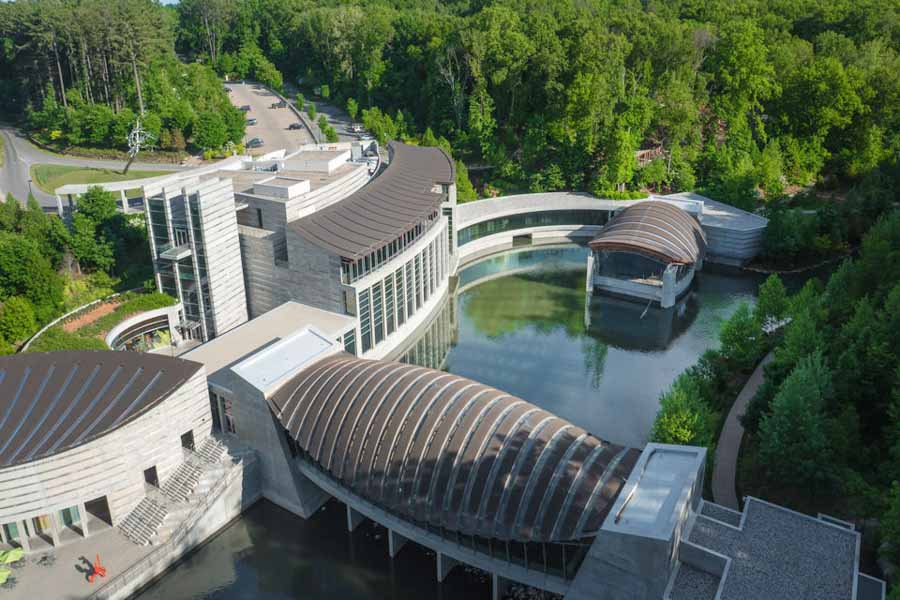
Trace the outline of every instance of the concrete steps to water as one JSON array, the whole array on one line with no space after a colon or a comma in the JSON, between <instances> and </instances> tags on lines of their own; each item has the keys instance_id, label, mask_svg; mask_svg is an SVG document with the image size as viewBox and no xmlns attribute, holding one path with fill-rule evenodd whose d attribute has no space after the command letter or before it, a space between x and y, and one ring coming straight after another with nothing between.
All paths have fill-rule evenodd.
<instances>
[{"instance_id":1,"label":"concrete steps to water","mask_svg":"<svg viewBox=\"0 0 900 600\"><path fill-rule=\"evenodd\" d=\"M217 439L210 436L199 448L196 452L189 454L164 483L155 497L146 496L118 526L123 535L135 543L141 545L164 542L171 535L195 505L201 501L227 470L229 464L223 461L228 451L227 446Z\"/></svg>"},{"instance_id":2,"label":"concrete steps to water","mask_svg":"<svg viewBox=\"0 0 900 600\"><path fill-rule=\"evenodd\" d=\"M151 539L167 516L168 508L149 497L145 497L140 502L126 517L118 526L121 533L133 542L139 545L148 545Z\"/></svg>"}]
</instances>

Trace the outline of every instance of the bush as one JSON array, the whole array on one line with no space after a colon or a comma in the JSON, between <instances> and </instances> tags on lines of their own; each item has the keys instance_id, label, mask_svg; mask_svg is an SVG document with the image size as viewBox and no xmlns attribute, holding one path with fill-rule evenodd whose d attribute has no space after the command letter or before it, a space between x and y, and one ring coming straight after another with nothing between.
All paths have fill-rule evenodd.
<instances>
[{"instance_id":1,"label":"bush","mask_svg":"<svg viewBox=\"0 0 900 600\"><path fill-rule=\"evenodd\" d=\"M315 104L311 100L306 107L308 117L315 122L316 118L317 112Z\"/></svg>"},{"instance_id":2,"label":"bush","mask_svg":"<svg viewBox=\"0 0 900 600\"><path fill-rule=\"evenodd\" d=\"M763 349L763 339L761 329L752 314L749 304L744 302L738 308L728 321L724 324L719 336L721 344L720 352L728 364L740 371L747 371L753 368L759 360Z\"/></svg>"},{"instance_id":3,"label":"bush","mask_svg":"<svg viewBox=\"0 0 900 600\"><path fill-rule=\"evenodd\" d=\"M625 191L606 190L602 191L595 191L595 195L604 199L617 200L630 200L647 198L649 194L643 191Z\"/></svg>"},{"instance_id":4,"label":"bush","mask_svg":"<svg viewBox=\"0 0 900 600\"><path fill-rule=\"evenodd\" d=\"M684 372L675 381L670 389L661 396L660 405L651 433L651 441L662 443L703 446L709 448L713 446L718 416L703 399L700 385L694 376Z\"/></svg>"},{"instance_id":5,"label":"bush","mask_svg":"<svg viewBox=\"0 0 900 600\"><path fill-rule=\"evenodd\" d=\"M71 350L109 350L104 341L95 337L88 337L74 333L65 332L61 327L52 327L46 331L32 343L28 350L29 353L38 352L47 352Z\"/></svg>"},{"instance_id":6,"label":"bush","mask_svg":"<svg viewBox=\"0 0 900 600\"><path fill-rule=\"evenodd\" d=\"M10 342L23 341L38 329L32 304L25 298L18 296L14 296L7 299L0 309L0 336Z\"/></svg>"}]
</instances>

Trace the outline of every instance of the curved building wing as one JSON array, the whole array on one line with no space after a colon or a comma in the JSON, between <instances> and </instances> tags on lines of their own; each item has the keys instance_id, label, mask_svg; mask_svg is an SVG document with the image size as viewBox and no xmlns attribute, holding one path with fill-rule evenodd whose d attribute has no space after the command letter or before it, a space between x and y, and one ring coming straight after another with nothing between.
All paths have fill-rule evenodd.
<instances>
[{"instance_id":1,"label":"curved building wing","mask_svg":"<svg viewBox=\"0 0 900 600\"><path fill-rule=\"evenodd\" d=\"M5 467L53 455L88 442L124 425L161 402L203 367L199 364L158 355L129 352L87 351L66 351L62 352L24 354L0 358L0 467Z\"/></svg>"},{"instance_id":2,"label":"curved building wing","mask_svg":"<svg viewBox=\"0 0 900 600\"><path fill-rule=\"evenodd\" d=\"M668 203L659 201L644 201L625 208L613 217L589 245L594 250L631 252L668 263L693 264L704 257L706 249L706 240L705 235L699 223L681 209Z\"/></svg>"},{"instance_id":3,"label":"curved building wing","mask_svg":"<svg viewBox=\"0 0 900 600\"><path fill-rule=\"evenodd\" d=\"M416 147L393 141L388 146L391 159L385 170L365 186L346 198L289 224L307 240L335 254L351 259L363 257L391 242L418 224L434 219L444 196L433 188L437 185L455 183L455 165L442 149L435 147Z\"/></svg>"},{"instance_id":4,"label":"curved building wing","mask_svg":"<svg viewBox=\"0 0 900 600\"><path fill-rule=\"evenodd\" d=\"M309 458L355 493L384 508L412 520L453 531L495 539L544 542L578 540L597 532L640 453L636 450L605 443L584 430L525 401L498 390L452 374L407 364L359 359L344 353L323 359L280 388L268 401L278 419Z\"/></svg>"}]
</instances>

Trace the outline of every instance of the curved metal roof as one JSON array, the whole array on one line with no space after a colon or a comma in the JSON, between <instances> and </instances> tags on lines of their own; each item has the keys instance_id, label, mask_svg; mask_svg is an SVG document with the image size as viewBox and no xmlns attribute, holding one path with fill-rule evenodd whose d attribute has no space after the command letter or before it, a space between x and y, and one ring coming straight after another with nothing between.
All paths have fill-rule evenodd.
<instances>
[{"instance_id":1,"label":"curved metal roof","mask_svg":"<svg viewBox=\"0 0 900 600\"><path fill-rule=\"evenodd\" d=\"M514 396L459 376L414 365L361 359L343 353L321 360L282 387L269 401L277 418L297 442L321 468L357 494L382 507L416 521L482 537L528 541L574 541L596 533L638 457L638 450L605 443L578 427Z\"/></svg>"},{"instance_id":2,"label":"curved metal roof","mask_svg":"<svg viewBox=\"0 0 900 600\"><path fill-rule=\"evenodd\" d=\"M33 353L0 357L0 468L31 461L53 455L93 440L129 422L161 402L203 367L198 363L156 355L131 352L89 351L65 351L50 353Z\"/></svg>"},{"instance_id":3,"label":"curved metal roof","mask_svg":"<svg viewBox=\"0 0 900 600\"><path fill-rule=\"evenodd\" d=\"M677 207L663 201L645 201L630 206L622 210L611 219L589 245L592 249L635 253L668 263L692 264L705 255L706 247L705 235L699 223L686 213Z\"/></svg>"},{"instance_id":4,"label":"curved metal roof","mask_svg":"<svg viewBox=\"0 0 900 600\"><path fill-rule=\"evenodd\" d=\"M434 217L444 196L433 191L434 185L455 183L455 167L449 156L441 148L412 146L392 141L388 146L391 156L390 162L383 172L366 185L346 198L289 224L296 231L309 241L331 252L350 259L360 258L388 244L416 225Z\"/></svg>"}]
</instances>

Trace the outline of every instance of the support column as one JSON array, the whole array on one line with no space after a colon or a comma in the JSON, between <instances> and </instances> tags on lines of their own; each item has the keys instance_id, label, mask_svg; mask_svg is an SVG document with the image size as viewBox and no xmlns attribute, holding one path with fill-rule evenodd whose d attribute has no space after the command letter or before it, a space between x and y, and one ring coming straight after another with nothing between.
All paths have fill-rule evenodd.
<instances>
[{"instance_id":1,"label":"support column","mask_svg":"<svg viewBox=\"0 0 900 600\"><path fill-rule=\"evenodd\" d=\"M512 582L509 580L494 573L492 576L492 600L500 600L507 592Z\"/></svg>"},{"instance_id":2,"label":"support column","mask_svg":"<svg viewBox=\"0 0 900 600\"><path fill-rule=\"evenodd\" d=\"M677 265L672 264L667 267L663 273L663 282L660 301L661 308L667 308L674 306L676 298L676 281Z\"/></svg>"},{"instance_id":3,"label":"support column","mask_svg":"<svg viewBox=\"0 0 900 600\"><path fill-rule=\"evenodd\" d=\"M348 504L347 507L347 517L348 531L353 532L366 518L365 516L351 508Z\"/></svg>"},{"instance_id":4,"label":"support column","mask_svg":"<svg viewBox=\"0 0 900 600\"><path fill-rule=\"evenodd\" d=\"M389 554L390 558L394 558L406 543L408 539L388 528L388 536Z\"/></svg>"},{"instance_id":5,"label":"support column","mask_svg":"<svg viewBox=\"0 0 900 600\"><path fill-rule=\"evenodd\" d=\"M10 541L6 539L5 529L2 523L0 523L0 543L6 544Z\"/></svg>"},{"instance_id":6,"label":"support column","mask_svg":"<svg viewBox=\"0 0 900 600\"><path fill-rule=\"evenodd\" d=\"M122 204L122 210L124 214L128 214L129 212L128 200L124 189L120 191L120 196Z\"/></svg>"},{"instance_id":7,"label":"support column","mask_svg":"<svg viewBox=\"0 0 900 600\"><path fill-rule=\"evenodd\" d=\"M88 514L84 503L79 503L77 508L78 508L80 519L80 525L83 535L86 539L89 535Z\"/></svg>"},{"instance_id":8,"label":"support column","mask_svg":"<svg viewBox=\"0 0 900 600\"><path fill-rule=\"evenodd\" d=\"M61 546L60 533L60 526L59 511L55 510L48 516L50 517L51 531L50 531L53 544L55 548Z\"/></svg>"},{"instance_id":9,"label":"support column","mask_svg":"<svg viewBox=\"0 0 900 600\"><path fill-rule=\"evenodd\" d=\"M27 526L27 522L28 521L24 520L17 523L17 527L19 530L19 542L22 548L25 552L29 552L31 549L29 541L29 531Z\"/></svg>"},{"instance_id":10,"label":"support column","mask_svg":"<svg viewBox=\"0 0 900 600\"><path fill-rule=\"evenodd\" d=\"M456 560L440 552L437 552L437 578L438 582L443 582L446 577L451 570L460 563Z\"/></svg>"}]
</instances>

